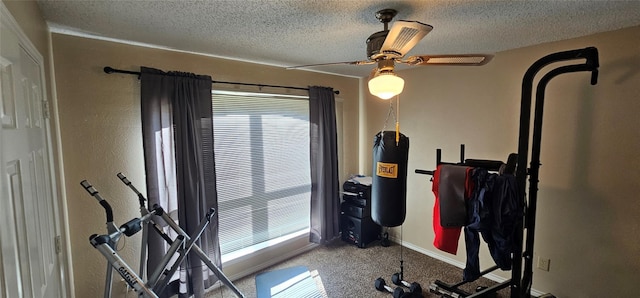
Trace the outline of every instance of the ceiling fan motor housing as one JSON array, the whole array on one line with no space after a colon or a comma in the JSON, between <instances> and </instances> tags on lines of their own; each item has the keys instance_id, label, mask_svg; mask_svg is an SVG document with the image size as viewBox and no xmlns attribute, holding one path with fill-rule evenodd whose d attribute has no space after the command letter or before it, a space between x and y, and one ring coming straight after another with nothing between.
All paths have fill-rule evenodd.
<instances>
[{"instance_id":1,"label":"ceiling fan motor housing","mask_svg":"<svg viewBox=\"0 0 640 298\"><path fill-rule=\"evenodd\" d=\"M367 57L371 60L375 60L381 55L380 50L389 32L388 29L384 31L380 31L375 33L368 37L366 42L367 46Z\"/></svg>"}]
</instances>

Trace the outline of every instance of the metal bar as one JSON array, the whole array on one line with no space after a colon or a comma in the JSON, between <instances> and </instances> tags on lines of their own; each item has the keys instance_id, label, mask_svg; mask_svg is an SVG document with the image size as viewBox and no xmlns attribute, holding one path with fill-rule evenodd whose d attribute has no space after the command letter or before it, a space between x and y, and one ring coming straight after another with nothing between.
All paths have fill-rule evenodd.
<instances>
[{"instance_id":1,"label":"metal bar","mask_svg":"<svg viewBox=\"0 0 640 298\"><path fill-rule=\"evenodd\" d=\"M529 139L531 116L531 106L534 76L547 65L556 62L580 59L586 59L586 64L592 72L591 84L595 84L597 78L598 56L597 48L592 47L587 48L554 53L541 58L532 64L526 71L522 81L519 135L518 146L518 159L516 171L516 178L519 192L518 196L523 205L526 205L526 177L529 173L527 168L529 148ZM526 297L530 291L531 274L526 271L523 279L522 274L522 268L523 248L522 241L516 241L516 245L513 256L513 263L511 285L511 298ZM525 222L521 222L517 224L515 240L522 240L524 236ZM532 258L525 259L526 266L531 266ZM527 237L526 242L533 241L533 234L528 231L531 237ZM536 216L530 212L527 212L527 217ZM538 189L532 189L534 194Z\"/></svg>"},{"instance_id":2,"label":"metal bar","mask_svg":"<svg viewBox=\"0 0 640 298\"><path fill-rule=\"evenodd\" d=\"M107 262L107 269L105 282L104 297L105 298L111 298L112 296L111 294L112 290L113 270L108 261Z\"/></svg>"},{"instance_id":3,"label":"metal bar","mask_svg":"<svg viewBox=\"0 0 640 298\"><path fill-rule=\"evenodd\" d=\"M146 297L159 298L152 290L145 286L144 282L142 280L126 263L107 243L106 238L99 236L90 239L91 244L106 258L108 262L121 276L127 283L130 286L138 293L143 295Z\"/></svg>"},{"instance_id":4,"label":"metal bar","mask_svg":"<svg viewBox=\"0 0 640 298\"><path fill-rule=\"evenodd\" d=\"M432 175L434 174L434 171L426 170L417 169L416 168L415 173L419 174Z\"/></svg>"},{"instance_id":5,"label":"metal bar","mask_svg":"<svg viewBox=\"0 0 640 298\"><path fill-rule=\"evenodd\" d=\"M148 234L148 227L149 223L143 223L142 232L142 239L140 252L139 275L142 279L145 279L146 275L146 271L145 270L146 266L147 254L147 248L148 244L147 240Z\"/></svg>"},{"instance_id":6,"label":"metal bar","mask_svg":"<svg viewBox=\"0 0 640 298\"><path fill-rule=\"evenodd\" d=\"M219 81L211 80L212 84L225 84L236 85L251 86L262 87L281 88L299 90L304 90L308 91L308 88L300 87L287 86L277 85L262 84L248 83L237 82ZM119 73L135 75L141 76L141 72L122 70L112 68L112 67L107 66L103 69L106 74ZM334 90L334 94L340 94L340 90Z\"/></svg>"},{"instance_id":7,"label":"metal bar","mask_svg":"<svg viewBox=\"0 0 640 298\"><path fill-rule=\"evenodd\" d=\"M150 276L147 282L147 286L153 288L156 286L162 274L166 273L165 269L175 254L181 247L185 241L185 237L178 235L169 248L154 271ZM162 290L159 290L158 293L162 293Z\"/></svg>"},{"instance_id":8,"label":"metal bar","mask_svg":"<svg viewBox=\"0 0 640 298\"><path fill-rule=\"evenodd\" d=\"M465 297L470 295L470 293L447 284L439 280L437 280L433 283L436 285L451 293L453 293L457 294L462 297Z\"/></svg>"},{"instance_id":9,"label":"metal bar","mask_svg":"<svg viewBox=\"0 0 640 298\"><path fill-rule=\"evenodd\" d=\"M525 220L526 234L526 239L524 253L524 268L521 289L522 295L530 295L530 290L532 282L533 268L533 251L535 231L535 217L537 206L537 194L539 178L540 158L542 131L542 124L544 105L544 95L546 87L551 79L561 74L568 73L586 71L592 71L591 67L585 63L578 65L571 65L559 67L549 72L541 78L537 86L536 93L536 98L534 114L534 125L533 129L531 162L529 172L529 193L528 206Z\"/></svg>"},{"instance_id":10,"label":"metal bar","mask_svg":"<svg viewBox=\"0 0 640 298\"><path fill-rule=\"evenodd\" d=\"M500 290L509 287L510 283L510 279L499 284L497 284L475 293L469 296L467 296L467 298L480 297L486 297L484 296L491 293L495 293Z\"/></svg>"},{"instance_id":11,"label":"metal bar","mask_svg":"<svg viewBox=\"0 0 640 298\"><path fill-rule=\"evenodd\" d=\"M200 247L194 244L193 249L194 251L200 258L214 273L221 281L225 285L233 291L237 297L245 298L244 294L240 292L240 291L212 261ZM165 222L176 232L180 235L183 235L188 241L191 239L187 233L179 227L175 221L164 212L161 216Z\"/></svg>"},{"instance_id":12,"label":"metal bar","mask_svg":"<svg viewBox=\"0 0 640 298\"><path fill-rule=\"evenodd\" d=\"M200 238L202 234L210 222L210 218L214 213L215 211L212 207L208 213L207 213L197 229L195 234L179 252L180 254L171 268L167 271L162 272L164 276L161 280L161 283L153 287L154 290L161 294L168 283L168 279L172 277L175 272L194 246L196 241ZM178 237L186 239L186 237L182 235L178 235Z\"/></svg>"}]
</instances>

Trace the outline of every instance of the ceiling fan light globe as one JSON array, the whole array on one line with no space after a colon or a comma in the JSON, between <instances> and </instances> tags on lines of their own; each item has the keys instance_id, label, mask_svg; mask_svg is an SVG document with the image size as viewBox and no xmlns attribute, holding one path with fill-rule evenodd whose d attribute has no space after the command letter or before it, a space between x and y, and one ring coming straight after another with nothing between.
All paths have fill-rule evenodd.
<instances>
[{"instance_id":1,"label":"ceiling fan light globe","mask_svg":"<svg viewBox=\"0 0 640 298\"><path fill-rule=\"evenodd\" d=\"M404 85L404 80L393 73L382 73L369 80L368 84L369 90L371 94L385 100L387 100L399 94L403 91Z\"/></svg>"}]
</instances>

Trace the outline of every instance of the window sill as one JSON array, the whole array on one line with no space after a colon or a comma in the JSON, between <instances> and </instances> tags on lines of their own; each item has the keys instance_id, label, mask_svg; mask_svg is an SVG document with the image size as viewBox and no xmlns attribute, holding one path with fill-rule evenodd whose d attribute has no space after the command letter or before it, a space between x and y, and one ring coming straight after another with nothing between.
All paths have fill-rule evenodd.
<instances>
[{"instance_id":1,"label":"window sill","mask_svg":"<svg viewBox=\"0 0 640 298\"><path fill-rule=\"evenodd\" d=\"M305 229L298 232L276 238L242 249L229 253L225 254L221 256L222 263L225 264L228 262L243 258L244 257L265 249L267 248L276 246L284 242L301 237L308 237L309 233L309 229Z\"/></svg>"},{"instance_id":2,"label":"window sill","mask_svg":"<svg viewBox=\"0 0 640 298\"><path fill-rule=\"evenodd\" d=\"M309 230L304 230L289 236L282 237L266 242L261 247L253 246L252 248L242 249L243 253L238 252L224 255L222 259L223 267L223 271L232 281L254 273L273 265L277 264L314 248L318 245L309 242Z\"/></svg>"}]
</instances>

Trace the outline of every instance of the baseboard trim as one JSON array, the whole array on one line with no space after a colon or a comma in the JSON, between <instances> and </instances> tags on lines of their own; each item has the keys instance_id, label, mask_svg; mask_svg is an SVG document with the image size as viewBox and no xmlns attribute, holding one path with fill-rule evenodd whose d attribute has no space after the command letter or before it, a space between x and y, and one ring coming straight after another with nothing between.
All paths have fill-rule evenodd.
<instances>
[{"instance_id":1,"label":"baseboard trim","mask_svg":"<svg viewBox=\"0 0 640 298\"><path fill-rule=\"evenodd\" d=\"M442 254L428 250L409 242L403 240L402 243L403 246L433 258L439 260L457 267L463 270L466 264L462 262L454 259ZM508 279L501 276L491 273L482 276L493 281L500 283L505 281ZM543 295L544 293L531 288L531 295L537 297ZM394 237L390 237L390 240L396 243L400 242Z\"/></svg>"}]
</instances>

